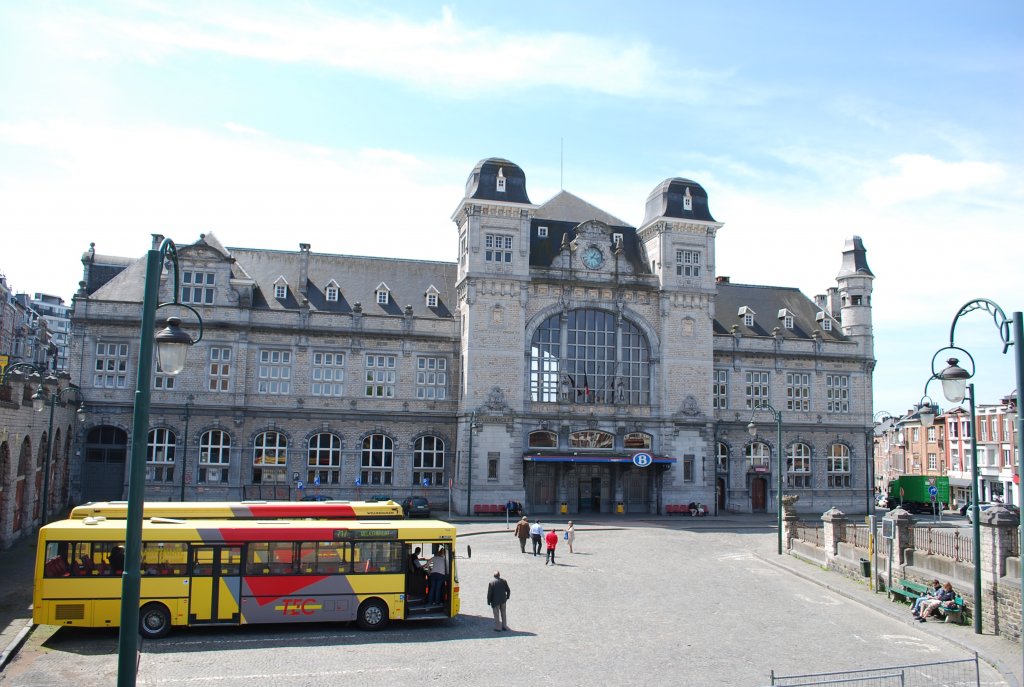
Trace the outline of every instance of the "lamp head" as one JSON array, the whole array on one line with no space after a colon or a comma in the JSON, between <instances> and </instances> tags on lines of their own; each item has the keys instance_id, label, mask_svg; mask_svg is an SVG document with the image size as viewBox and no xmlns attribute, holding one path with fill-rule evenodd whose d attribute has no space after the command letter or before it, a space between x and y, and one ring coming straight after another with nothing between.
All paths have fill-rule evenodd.
<instances>
[{"instance_id":1,"label":"lamp head","mask_svg":"<svg viewBox=\"0 0 1024 687\"><path fill-rule=\"evenodd\" d=\"M952 403L959 403L963 401L965 397L967 380L973 376L958 365L958 358L951 358L947 360L947 367L937 374L937 378L941 380L943 392L944 396Z\"/></svg>"},{"instance_id":2,"label":"lamp head","mask_svg":"<svg viewBox=\"0 0 1024 687\"><path fill-rule=\"evenodd\" d=\"M40 386L31 397L33 408L36 412L40 412L45 408L47 400L47 396Z\"/></svg>"},{"instance_id":3,"label":"lamp head","mask_svg":"<svg viewBox=\"0 0 1024 687\"><path fill-rule=\"evenodd\" d=\"M929 427L933 426L937 412L936 407L932 404L930 399L926 397L922 399L917 408L918 416L923 427Z\"/></svg>"},{"instance_id":4,"label":"lamp head","mask_svg":"<svg viewBox=\"0 0 1024 687\"><path fill-rule=\"evenodd\" d=\"M158 367L163 374L174 376L180 373L184 367L187 350L193 342L192 338L180 327L181 319L176 317L171 317L167 319L165 328L156 333L154 340L157 355Z\"/></svg>"},{"instance_id":5,"label":"lamp head","mask_svg":"<svg viewBox=\"0 0 1024 687\"><path fill-rule=\"evenodd\" d=\"M747 426L747 430L749 435L756 438L757 432L757 426L752 420Z\"/></svg>"},{"instance_id":6,"label":"lamp head","mask_svg":"<svg viewBox=\"0 0 1024 687\"><path fill-rule=\"evenodd\" d=\"M76 412L76 416L79 422L83 424L86 420L87 413L85 409L84 405L80 405Z\"/></svg>"}]
</instances>

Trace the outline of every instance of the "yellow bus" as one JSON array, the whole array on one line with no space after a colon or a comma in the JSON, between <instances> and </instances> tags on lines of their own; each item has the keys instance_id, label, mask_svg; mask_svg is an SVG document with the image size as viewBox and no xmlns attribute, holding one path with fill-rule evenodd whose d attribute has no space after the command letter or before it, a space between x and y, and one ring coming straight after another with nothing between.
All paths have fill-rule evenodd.
<instances>
[{"instance_id":1,"label":"yellow bus","mask_svg":"<svg viewBox=\"0 0 1024 687\"><path fill-rule=\"evenodd\" d=\"M139 633L145 638L160 638L177 626L356 621L363 629L378 630L395 620L451 618L460 611L459 584L454 558L456 533L454 525L434 520L239 520L235 519L185 520L153 518L143 521ZM87 627L119 627L126 520L85 517L54 522L40 528L35 573L33 621L38 624ZM420 556L439 553L444 559L444 579L438 587L439 603L428 603L427 576L418 566Z\"/></svg>"},{"instance_id":2,"label":"yellow bus","mask_svg":"<svg viewBox=\"0 0 1024 687\"><path fill-rule=\"evenodd\" d=\"M208 519L278 519L282 518L371 519L401 519L403 515L402 507L394 501L329 501L318 501L165 502L145 502L143 509L143 518ZM127 515L127 501L91 502L73 508L69 517L73 519L101 516L110 519L125 519Z\"/></svg>"}]
</instances>

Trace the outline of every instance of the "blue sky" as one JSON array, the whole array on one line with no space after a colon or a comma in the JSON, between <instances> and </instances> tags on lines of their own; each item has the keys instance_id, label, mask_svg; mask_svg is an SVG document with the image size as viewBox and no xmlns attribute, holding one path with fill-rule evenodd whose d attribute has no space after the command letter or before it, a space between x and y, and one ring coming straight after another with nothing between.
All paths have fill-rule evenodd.
<instances>
[{"instance_id":1,"label":"blue sky","mask_svg":"<svg viewBox=\"0 0 1024 687\"><path fill-rule=\"evenodd\" d=\"M1004 2L721 2L456 3L404 2L0 2L0 269L16 290L52 292L69 299L81 277L80 256L95 241L98 253L142 256L155 232L187 244L212 231L227 245L295 250L304 241L319 252L455 260L456 236L451 217L472 166L483 157L505 156L524 168L531 200L542 203L563 187L634 225L642 220L645 197L661 180L680 175L701 182L720 222L716 271L736 282L800 287L809 298L833 285L846 238L862 235L875 279L876 409L900 413L920 398L933 353L948 342L950 322L962 303L990 297L1009 311L1024 308L1020 264L1024 194L1021 154L1024 89L1024 4ZM1004 355L992 319L973 313L958 324L957 343L976 357L979 402L993 402L1014 388L1012 354Z\"/></svg>"}]
</instances>

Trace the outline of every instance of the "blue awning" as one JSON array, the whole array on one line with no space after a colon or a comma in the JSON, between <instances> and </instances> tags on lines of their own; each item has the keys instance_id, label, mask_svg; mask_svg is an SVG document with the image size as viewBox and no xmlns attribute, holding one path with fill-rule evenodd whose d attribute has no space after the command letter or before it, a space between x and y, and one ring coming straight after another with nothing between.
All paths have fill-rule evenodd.
<instances>
[{"instance_id":1,"label":"blue awning","mask_svg":"<svg viewBox=\"0 0 1024 687\"><path fill-rule=\"evenodd\" d=\"M527 462L548 463L580 463L603 464L633 464L633 454L625 455L602 455L579 452L570 454L565 453L553 454L524 454L523 460ZM652 464L673 464L678 461L674 458L649 454L652 458Z\"/></svg>"}]
</instances>

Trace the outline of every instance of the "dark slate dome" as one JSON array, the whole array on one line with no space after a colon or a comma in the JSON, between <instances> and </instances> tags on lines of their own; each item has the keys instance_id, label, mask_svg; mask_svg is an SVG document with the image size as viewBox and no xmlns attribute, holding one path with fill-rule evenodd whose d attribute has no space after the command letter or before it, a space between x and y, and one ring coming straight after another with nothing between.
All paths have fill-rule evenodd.
<instances>
[{"instance_id":1,"label":"dark slate dome","mask_svg":"<svg viewBox=\"0 0 1024 687\"><path fill-rule=\"evenodd\" d=\"M480 161L474 168L467 179L466 190L466 198L495 201L531 204L526 191L525 174L519 166L508 160L500 158L490 158ZM499 173L505 180L505 192L498 190L498 183Z\"/></svg>"},{"instance_id":2,"label":"dark slate dome","mask_svg":"<svg viewBox=\"0 0 1024 687\"><path fill-rule=\"evenodd\" d=\"M645 217L641 226L645 226L650 222L660 217L688 219L715 222L709 211L707 193L698 183L684 178L672 178L664 181L660 184L649 194L646 204ZM686 209L685 199L688 193L691 200L690 209Z\"/></svg>"}]
</instances>

